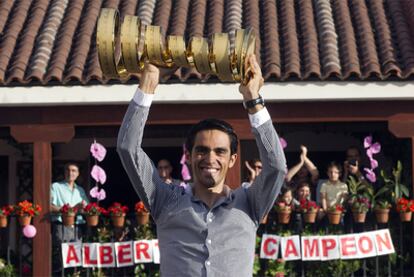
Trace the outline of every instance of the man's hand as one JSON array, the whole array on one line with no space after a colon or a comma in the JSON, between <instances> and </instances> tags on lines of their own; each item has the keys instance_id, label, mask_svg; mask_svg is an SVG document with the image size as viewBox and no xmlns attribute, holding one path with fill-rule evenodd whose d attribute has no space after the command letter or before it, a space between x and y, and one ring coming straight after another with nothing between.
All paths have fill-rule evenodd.
<instances>
[{"instance_id":1,"label":"man's hand","mask_svg":"<svg viewBox=\"0 0 414 277\"><path fill-rule=\"evenodd\" d=\"M253 53L245 59L245 75L250 77L249 82L245 85L241 84L238 89L243 96L243 100L246 101L258 98L259 96L259 89L263 86L264 82L259 64L257 62L256 57Z\"/></svg>"},{"instance_id":2,"label":"man's hand","mask_svg":"<svg viewBox=\"0 0 414 277\"><path fill-rule=\"evenodd\" d=\"M154 94L155 90L159 83L159 77L160 73L159 68L151 64L147 63L146 63L143 71L141 75L140 80L139 86L140 90L146 93L150 94Z\"/></svg>"}]
</instances>

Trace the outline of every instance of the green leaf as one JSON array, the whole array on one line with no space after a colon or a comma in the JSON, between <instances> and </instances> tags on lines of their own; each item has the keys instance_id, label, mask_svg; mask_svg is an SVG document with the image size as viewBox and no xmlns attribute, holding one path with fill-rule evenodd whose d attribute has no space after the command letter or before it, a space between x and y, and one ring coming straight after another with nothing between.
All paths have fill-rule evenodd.
<instances>
[{"instance_id":1,"label":"green leaf","mask_svg":"<svg viewBox=\"0 0 414 277\"><path fill-rule=\"evenodd\" d=\"M409 191L408 187L402 184L400 184L400 189L403 195L407 197L409 197Z\"/></svg>"}]
</instances>

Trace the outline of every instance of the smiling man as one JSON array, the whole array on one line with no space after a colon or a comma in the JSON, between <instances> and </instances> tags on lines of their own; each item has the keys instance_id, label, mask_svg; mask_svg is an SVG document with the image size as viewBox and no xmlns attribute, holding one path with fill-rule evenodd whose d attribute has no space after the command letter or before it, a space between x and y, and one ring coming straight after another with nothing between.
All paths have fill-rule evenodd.
<instances>
[{"instance_id":1,"label":"smiling man","mask_svg":"<svg viewBox=\"0 0 414 277\"><path fill-rule=\"evenodd\" d=\"M159 71L155 66L147 65L140 80L139 88L129 106L118 135L117 149L123 164L136 191L151 213L156 223L161 257L161 276L252 276L256 233L259 223L272 207L282 185L286 172L286 162L280 143L269 114L259 93L263 80L260 68L254 55L246 59L246 71L250 71L252 77L246 85L240 85L239 90L243 97L244 106L247 110L262 163L262 171L251 187L232 190L225 182L228 169L234 166L237 156L238 138L230 124L217 119L205 119L192 127L186 140L187 158L192 169L193 181L189 189L166 185L159 176L156 168L141 147L143 131L153 96L159 80Z\"/></svg>"}]
</instances>

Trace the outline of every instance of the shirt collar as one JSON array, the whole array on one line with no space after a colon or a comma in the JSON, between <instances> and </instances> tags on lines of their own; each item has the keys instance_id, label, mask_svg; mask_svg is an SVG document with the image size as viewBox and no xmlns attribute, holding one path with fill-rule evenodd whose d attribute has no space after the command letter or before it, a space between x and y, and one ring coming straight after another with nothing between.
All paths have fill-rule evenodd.
<instances>
[{"instance_id":1,"label":"shirt collar","mask_svg":"<svg viewBox=\"0 0 414 277\"><path fill-rule=\"evenodd\" d=\"M231 188L226 185L224 187L225 195L217 200L213 207L213 208L218 206L222 204L227 204L231 202L233 200L234 196L234 192ZM193 193L194 184L192 183L191 183L186 187L184 189L185 193L190 195L193 202L199 202L203 203L200 199L196 197Z\"/></svg>"}]
</instances>

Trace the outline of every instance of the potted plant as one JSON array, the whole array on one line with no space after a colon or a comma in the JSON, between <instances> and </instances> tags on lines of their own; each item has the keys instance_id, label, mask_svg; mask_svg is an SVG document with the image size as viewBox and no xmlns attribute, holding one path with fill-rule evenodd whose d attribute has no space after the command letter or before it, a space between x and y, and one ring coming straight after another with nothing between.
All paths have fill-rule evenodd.
<instances>
[{"instance_id":1,"label":"potted plant","mask_svg":"<svg viewBox=\"0 0 414 277\"><path fill-rule=\"evenodd\" d=\"M125 216L128 211L128 207L127 206L123 206L119 203L118 202L114 202L108 209L107 211L109 215L110 216L114 227L120 228L124 226L125 220Z\"/></svg>"},{"instance_id":2,"label":"potted plant","mask_svg":"<svg viewBox=\"0 0 414 277\"><path fill-rule=\"evenodd\" d=\"M360 223L364 223L366 218L366 214L370 208L371 206L370 200L366 197L362 195L358 195L360 196L355 197L352 202L351 205L351 209L353 214L354 222Z\"/></svg>"},{"instance_id":3,"label":"potted plant","mask_svg":"<svg viewBox=\"0 0 414 277\"><path fill-rule=\"evenodd\" d=\"M19 202L18 204L13 207L14 213L17 217L18 215L18 220L21 226L25 226L30 224L31 220L32 217L37 215L41 212L41 207L26 200Z\"/></svg>"},{"instance_id":4,"label":"potted plant","mask_svg":"<svg viewBox=\"0 0 414 277\"><path fill-rule=\"evenodd\" d=\"M316 218L319 208L315 201L313 201L306 199L301 199L299 203L299 211L302 213L303 217L305 223L314 223L316 219Z\"/></svg>"},{"instance_id":5,"label":"potted plant","mask_svg":"<svg viewBox=\"0 0 414 277\"><path fill-rule=\"evenodd\" d=\"M85 205L84 212L86 219L87 225L90 226L97 226L99 222L99 215L102 215L100 214L105 213L104 208L99 206L99 204L95 202Z\"/></svg>"},{"instance_id":6,"label":"potted plant","mask_svg":"<svg viewBox=\"0 0 414 277\"><path fill-rule=\"evenodd\" d=\"M400 216L400 220L403 222L407 222L411 221L412 217L412 213L414 210L414 200L409 200L403 197L399 199L396 205L396 209Z\"/></svg>"},{"instance_id":7,"label":"potted plant","mask_svg":"<svg viewBox=\"0 0 414 277\"><path fill-rule=\"evenodd\" d=\"M75 224L75 220L78 209L76 206L74 207L71 206L67 203L61 207L60 212L62 217L62 221L64 226L71 226Z\"/></svg>"},{"instance_id":8,"label":"potted plant","mask_svg":"<svg viewBox=\"0 0 414 277\"><path fill-rule=\"evenodd\" d=\"M135 208L137 224L139 225L143 225L148 224L149 220L149 212L146 208L143 202L144 201L140 201L135 204Z\"/></svg>"},{"instance_id":9,"label":"potted plant","mask_svg":"<svg viewBox=\"0 0 414 277\"><path fill-rule=\"evenodd\" d=\"M389 213L391 206L391 204L386 200L380 200L376 201L374 209L376 217L377 222L383 224L388 222L389 218Z\"/></svg>"},{"instance_id":10,"label":"potted plant","mask_svg":"<svg viewBox=\"0 0 414 277\"><path fill-rule=\"evenodd\" d=\"M0 228L6 228L8 224L8 217L13 211L13 206L9 205L6 205L0 209Z\"/></svg>"},{"instance_id":11,"label":"potted plant","mask_svg":"<svg viewBox=\"0 0 414 277\"><path fill-rule=\"evenodd\" d=\"M328 218L330 223L331 224L336 225L340 223L341 217L343 212L345 211L342 205L340 204L335 204L327 209Z\"/></svg>"},{"instance_id":12,"label":"potted plant","mask_svg":"<svg viewBox=\"0 0 414 277\"><path fill-rule=\"evenodd\" d=\"M277 214L278 218L278 222L281 224L287 224L289 223L292 210L292 208L291 206L286 204L286 203L282 201L276 203L275 207Z\"/></svg>"},{"instance_id":13,"label":"potted plant","mask_svg":"<svg viewBox=\"0 0 414 277\"><path fill-rule=\"evenodd\" d=\"M14 268L12 264L8 263L3 259L0 259L0 276L4 277L8 277L17 276Z\"/></svg>"},{"instance_id":14,"label":"potted plant","mask_svg":"<svg viewBox=\"0 0 414 277\"><path fill-rule=\"evenodd\" d=\"M393 168L392 172L393 178L389 177L385 172L384 170L381 170L381 175L385 185L379 189L375 196L378 196L384 194L385 194L396 204L398 200L405 196L405 197L409 197L409 192L408 187L401 183L402 169L402 164L399 160L397 163L397 167Z\"/></svg>"}]
</instances>

